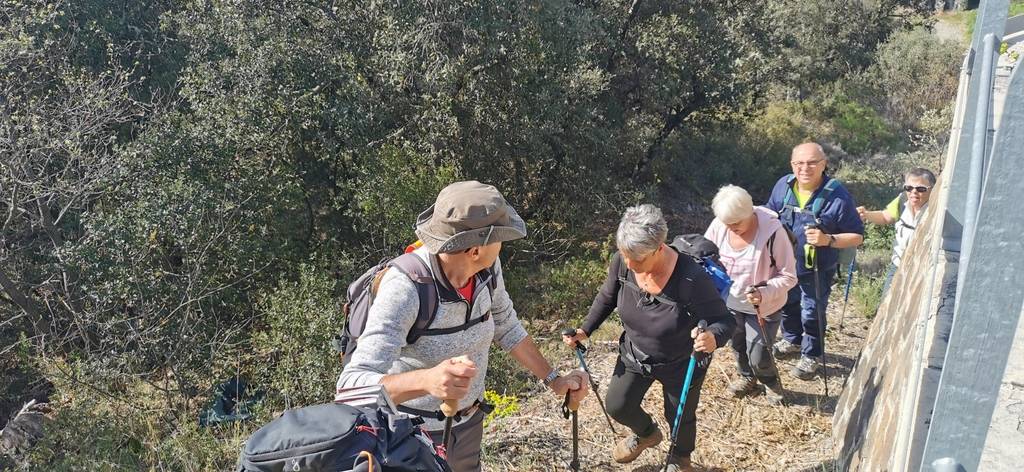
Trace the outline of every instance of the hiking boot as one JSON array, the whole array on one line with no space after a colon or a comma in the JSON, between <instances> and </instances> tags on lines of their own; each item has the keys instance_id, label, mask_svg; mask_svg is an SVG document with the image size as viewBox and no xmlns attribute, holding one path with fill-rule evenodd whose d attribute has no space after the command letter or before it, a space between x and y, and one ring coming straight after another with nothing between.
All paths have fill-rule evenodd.
<instances>
[{"instance_id":1,"label":"hiking boot","mask_svg":"<svg viewBox=\"0 0 1024 472\"><path fill-rule=\"evenodd\" d=\"M768 383L764 383L765 389L765 398L770 405L780 406L784 406L786 401L785 398L785 392L780 381L777 378L774 382Z\"/></svg>"},{"instance_id":2,"label":"hiking boot","mask_svg":"<svg viewBox=\"0 0 1024 472\"><path fill-rule=\"evenodd\" d=\"M691 461L689 457L681 457L677 458L673 458L669 463L664 472L691 472L695 471L692 465Z\"/></svg>"},{"instance_id":3,"label":"hiking boot","mask_svg":"<svg viewBox=\"0 0 1024 472\"><path fill-rule=\"evenodd\" d=\"M627 437L617 443L613 451L613 459L619 463L628 463L634 460L646 449L657 445L663 440L663 436L660 430L655 426L655 431L648 436L642 438L635 434L631 434Z\"/></svg>"},{"instance_id":4,"label":"hiking boot","mask_svg":"<svg viewBox=\"0 0 1024 472\"><path fill-rule=\"evenodd\" d=\"M773 345L773 351L776 357L787 357L800 353L801 347L790 342L784 339L781 339Z\"/></svg>"},{"instance_id":5,"label":"hiking boot","mask_svg":"<svg viewBox=\"0 0 1024 472\"><path fill-rule=\"evenodd\" d=\"M821 358L810 356L801 356L801 358L791 371L791 374L802 380L810 380L815 376L821 364Z\"/></svg>"},{"instance_id":6,"label":"hiking boot","mask_svg":"<svg viewBox=\"0 0 1024 472\"><path fill-rule=\"evenodd\" d=\"M741 375L740 377L729 384L727 388L728 392L736 398L741 398L748 395L752 395L758 392L758 381L754 378Z\"/></svg>"}]
</instances>

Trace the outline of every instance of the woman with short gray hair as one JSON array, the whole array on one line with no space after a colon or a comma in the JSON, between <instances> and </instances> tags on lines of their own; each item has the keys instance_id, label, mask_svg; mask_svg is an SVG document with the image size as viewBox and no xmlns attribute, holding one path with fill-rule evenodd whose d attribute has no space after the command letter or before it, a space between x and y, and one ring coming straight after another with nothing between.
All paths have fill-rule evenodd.
<instances>
[{"instance_id":1,"label":"woman with short gray hair","mask_svg":"<svg viewBox=\"0 0 1024 472\"><path fill-rule=\"evenodd\" d=\"M588 338L617 308L624 328L619 344L619 354L606 397L607 412L618 422L630 428L632 434L618 443L613 450L614 461L621 463L632 462L646 449L662 442L663 435L652 418L641 406L643 398L654 381L660 382L663 388L664 416L670 426L674 423L690 355L696 350L705 357L728 340L735 326L714 284L699 263L689 256L683 256L666 243L668 229L660 209L648 203L626 209L615 236L618 250L611 259L609 274L596 297L583 324L573 336L564 336L565 343L571 345ZM678 424L678 439L667 472L693 471L689 458L696 442L696 410L708 362L702 362L694 372ZM701 319L708 321L707 331L698 334L695 328Z\"/></svg>"}]
</instances>

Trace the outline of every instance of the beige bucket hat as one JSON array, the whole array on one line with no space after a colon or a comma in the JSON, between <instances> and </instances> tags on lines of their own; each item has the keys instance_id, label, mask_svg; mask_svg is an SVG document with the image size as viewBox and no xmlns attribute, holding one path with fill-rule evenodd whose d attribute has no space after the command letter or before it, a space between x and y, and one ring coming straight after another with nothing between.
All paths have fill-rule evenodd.
<instances>
[{"instance_id":1,"label":"beige bucket hat","mask_svg":"<svg viewBox=\"0 0 1024 472\"><path fill-rule=\"evenodd\" d=\"M483 184L477 181L464 181L451 184L440 191L434 204L418 216L415 228L416 234L431 253L449 253L461 251L473 247L523 238L527 235L525 223L494 186Z\"/></svg>"}]
</instances>

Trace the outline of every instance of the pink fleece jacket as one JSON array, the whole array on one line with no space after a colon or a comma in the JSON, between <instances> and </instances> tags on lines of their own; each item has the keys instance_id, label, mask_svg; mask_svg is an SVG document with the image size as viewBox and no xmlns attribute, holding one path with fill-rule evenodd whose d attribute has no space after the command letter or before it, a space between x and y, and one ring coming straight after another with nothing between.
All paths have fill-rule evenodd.
<instances>
[{"instance_id":1,"label":"pink fleece jacket","mask_svg":"<svg viewBox=\"0 0 1024 472\"><path fill-rule=\"evenodd\" d=\"M753 273L737 273L727 264L725 268L734 283L732 292L736 295L744 293L747 287L766 281L768 286L759 288L762 298L760 306L761 313L765 316L778 312L786 303L788 291L797 284L794 250L788 239L786 232L774 211L759 206L754 208L758 221L757 233L753 242L756 260L756 264ZM727 243L729 230L717 217L708 227L705 237L720 247ZM777 267L772 267L771 258L767 250L767 242L772 234L776 234L773 246L773 252Z\"/></svg>"}]
</instances>

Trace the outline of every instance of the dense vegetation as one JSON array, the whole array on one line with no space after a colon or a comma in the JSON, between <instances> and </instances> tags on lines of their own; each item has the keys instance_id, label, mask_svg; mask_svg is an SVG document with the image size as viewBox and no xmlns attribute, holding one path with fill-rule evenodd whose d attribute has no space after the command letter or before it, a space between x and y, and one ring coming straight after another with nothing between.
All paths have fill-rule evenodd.
<instances>
[{"instance_id":1,"label":"dense vegetation","mask_svg":"<svg viewBox=\"0 0 1024 472\"><path fill-rule=\"evenodd\" d=\"M923 162L935 167L946 137L963 46L931 36L927 17L914 1L783 0L466 2L425 0L401 2L158 0L149 2L6 0L0 2L0 371L0 422L27 398L49 396L57 412L44 440L27 455L2 461L43 469L224 469L234 462L239 441L256 422L206 429L195 421L220 382L239 375L267 394L255 413L263 420L282 407L327 401L339 368L328 341L341 324L342 289L367 263L395 253L413 238L411 222L443 185L467 177L497 185L526 219L532 235L505 251L513 296L535 334L551 334L559 321L580 317L602 275L608 233L625 204L655 200L673 215L673 231L703 229L709 196L724 182L746 186L759 200L787 168L789 148L807 138L824 142L857 197L877 207L890 197L903 167ZM495 376L491 387L515 395L516 380Z\"/></svg>"}]
</instances>

